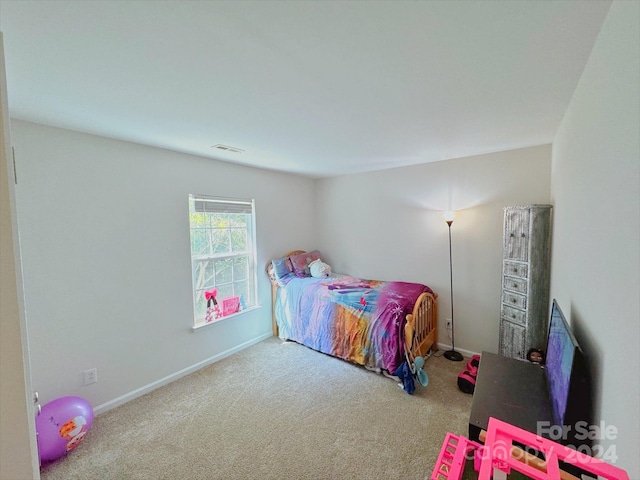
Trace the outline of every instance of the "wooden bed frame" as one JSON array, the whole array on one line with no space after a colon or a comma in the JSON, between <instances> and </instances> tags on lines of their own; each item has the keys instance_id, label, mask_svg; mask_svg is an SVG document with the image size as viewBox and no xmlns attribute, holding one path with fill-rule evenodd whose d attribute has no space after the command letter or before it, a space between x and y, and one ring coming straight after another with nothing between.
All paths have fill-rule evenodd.
<instances>
[{"instance_id":1,"label":"wooden bed frame","mask_svg":"<svg viewBox=\"0 0 640 480\"><path fill-rule=\"evenodd\" d=\"M409 360L412 361L417 356L425 356L430 349L437 350L437 343L438 337L437 326L438 322L437 307L437 293L424 293L420 294L411 313L406 315L406 322L404 330L406 351L409 353ZM270 279L272 286L272 330L274 336L278 336L278 328L275 316L275 304L277 291L279 287L274 274L272 263L270 261L266 267L266 271ZM286 257L306 252L303 250L294 250L282 256Z\"/></svg>"}]
</instances>

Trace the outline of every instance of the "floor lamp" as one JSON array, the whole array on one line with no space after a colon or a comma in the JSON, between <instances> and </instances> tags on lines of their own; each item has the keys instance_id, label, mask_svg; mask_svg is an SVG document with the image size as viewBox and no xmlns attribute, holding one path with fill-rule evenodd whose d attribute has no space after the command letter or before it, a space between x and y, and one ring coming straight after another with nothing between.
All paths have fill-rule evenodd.
<instances>
[{"instance_id":1,"label":"floor lamp","mask_svg":"<svg viewBox=\"0 0 640 480\"><path fill-rule=\"evenodd\" d=\"M446 351L443 355L447 359L453 361L462 361L464 356L455 350L454 330L455 330L454 324L453 303L453 282L452 269L451 226L457 214L457 211L447 211L442 215L448 226L449 232L449 243L450 277L451 301L451 335L452 345L451 350Z\"/></svg>"}]
</instances>

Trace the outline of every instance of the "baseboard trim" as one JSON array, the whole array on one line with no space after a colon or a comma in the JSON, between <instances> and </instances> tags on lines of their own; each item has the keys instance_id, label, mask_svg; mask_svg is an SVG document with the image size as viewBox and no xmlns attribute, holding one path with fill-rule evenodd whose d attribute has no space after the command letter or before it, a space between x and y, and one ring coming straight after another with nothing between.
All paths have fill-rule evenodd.
<instances>
[{"instance_id":1,"label":"baseboard trim","mask_svg":"<svg viewBox=\"0 0 640 480\"><path fill-rule=\"evenodd\" d=\"M95 407L94 408L94 414L99 415L152 391L170 383L182 377L192 373L202 368L225 358L244 349L256 344L273 336L271 331L241 344L174 373L140 388L118 397Z\"/></svg>"}]
</instances>

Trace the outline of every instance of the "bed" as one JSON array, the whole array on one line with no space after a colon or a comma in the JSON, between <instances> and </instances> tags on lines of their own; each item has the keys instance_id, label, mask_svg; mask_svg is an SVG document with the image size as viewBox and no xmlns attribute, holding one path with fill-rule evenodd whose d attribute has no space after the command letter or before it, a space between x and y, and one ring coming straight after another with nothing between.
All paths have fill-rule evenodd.
<instances>
[{"instance_id":1,"label":"bed","mask_svg":"<svg viewBox=\"0 0 640 480\"><path fill-rule=\"evenodd\" d=\"M272 316L273 334L285 340L291 340L316 350L363 366L369 369L391 374L406 360L412 361L417 356L425 356L429 350L437 348L437 295L428 286L409 282L370 280L339 274L319 278L308 275L308 264L321 256L318 251L309 252L295 250L268 263L266 269L272 284Z\"/></svg>"}]
</instances>

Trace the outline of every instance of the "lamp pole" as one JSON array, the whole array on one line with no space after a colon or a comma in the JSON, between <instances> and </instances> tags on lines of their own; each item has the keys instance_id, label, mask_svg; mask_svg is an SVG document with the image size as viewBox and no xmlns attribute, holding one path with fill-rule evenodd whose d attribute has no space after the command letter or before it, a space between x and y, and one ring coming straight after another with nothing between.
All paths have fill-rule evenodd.
<instances>
[{"instance_id":1,"label":"lamp pole","mask_svg":"<svg viewBox=\"0 0 640 480\"><path fill-rule=\"evenodd\" d=\"M451 305L451 334L452 346L451 350L445 352L444 357L452 361L462 361L463 357L460 353L455 350L455 335L454 318L453 295L453 286L452 263L452 251L451 230L451 226L453 222L453 219L447 219L446 222L448 226L449 234L449 244L450 276Z\"/></svg>"}]
</instances>

